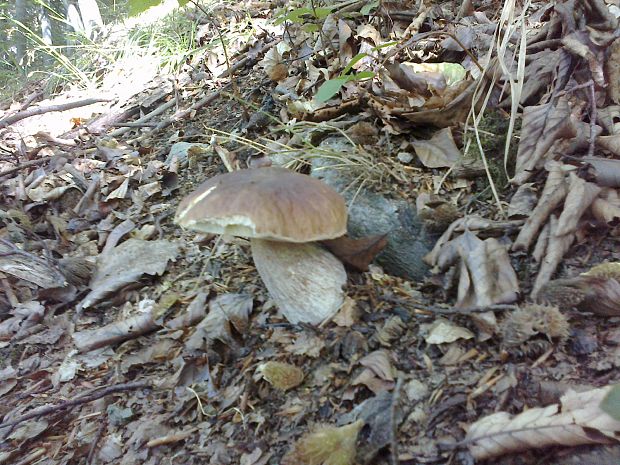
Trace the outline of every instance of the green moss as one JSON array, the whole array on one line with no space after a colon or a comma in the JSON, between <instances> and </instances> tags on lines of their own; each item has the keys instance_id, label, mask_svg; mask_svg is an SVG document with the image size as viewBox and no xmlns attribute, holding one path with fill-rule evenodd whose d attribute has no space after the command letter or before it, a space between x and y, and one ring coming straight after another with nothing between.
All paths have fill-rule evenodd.
<instances>
[{"instance_id":1,"label":"green moss","mask_svg":"<svg viewBox=\"0 0 620 465\"><path fill-rule=\"evenodd\" d=\"M518 145L518 135L520 131L520 120L516 120L507 160L508 174L504 166L504 152L509 123L509 117L501 112L488 110L478 125L478 132L482 148L489 168L489 172L499 193L505 190L514 167ZM470 127L464 137L464 146L469 148L465 156L465 163L482 164L482 158L473 128ZM491 198L492 194L489 180L487 176L480 176L475 181L476 189L481 195L481 200Z\"/></svg>"}]
</instances>

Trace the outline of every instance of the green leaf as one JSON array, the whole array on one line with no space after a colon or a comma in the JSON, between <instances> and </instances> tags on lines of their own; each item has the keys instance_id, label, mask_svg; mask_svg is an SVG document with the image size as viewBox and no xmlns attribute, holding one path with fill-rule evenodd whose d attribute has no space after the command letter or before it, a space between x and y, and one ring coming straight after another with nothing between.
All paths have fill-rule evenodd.
<instances>
[{"instance_id":1,"label":"green leaf","mask_svg":"<svg viewBox=\"0 0 620 465\"><path fill-rule=\"evenodd\" d=\"M344 76L345 75L350 71L355 64L365 57L368 56L366 53L359 53L352 58L343 70L340 75L340 76Z\"/></svg>"},{"instance_id":2,"label":"green leaf","mask_svg":"<svg viewBox=\"0 0 620 465\"><path fill-rule=\"evenodd\" d=\"M295 23L300 23L304 22L303 15L312 15L312 9L308 8L297 8L277 18L274 24L277 25L281 24L286 21L289 21Z\"/></svg>"},{"instance_id":3,"label":"green leaf","mask_svg":"<svg viewBox=\"0 0 620 465\"><path fill-rule=\"evenodd\" d=\"M362 71L352 75L348 75L349 79L350 80L354 80L359 81L365 79L374 78L375 74L374 72L368 71Z\"/></svg>"},{"instance_id":4,"label":"green leaf","mask_svg":"<svg viewBox=\"0 0 620 465\"><path fill-rule=\"evenodd\" d=\"M309 33L318 32L320 28L319 27L317 24L311 23L310 23L303 25L302 28L305 32Z\"/></svg>"},{"instance_id":5,"label":"green leaf","mask_svg":"<svg viewBox=\"0 0 620 465\"><path fill-rule=\"evenodd\" d=\"M446 80L446 82L449 86L461 81L466 77L467 72L465 68L459 64L455 63L439 63L439 68L443 74Z\"/></svg>"},{"instance_id":6,"label":"green leaf","mask_svg":"<svg viewBox=\"0 0 620 465\"><path fill-rule=\"evenodd\" d=\"M369 15L371 11L379 6L379 0L374 0L367 3L361 8L360 13L363 15Z\"/></svg>"},{"instance_id":7,"label":"green leaf","mask_svg":"<svg viewBox=\"0 0 620 465\"><path fill-rule=\"evenodd\" d=\"M332 11L334 7L322 7L313 9L305 7L295 9L285 14L278 16L274 22L274 25L278 25L284 23L282 22L289 21L295 23L303 23L310 18L303 18L306 16L317 19L323 19L327 17Z\"/></svg>"},{"instance_id":8,"label":"green leaf","mask_svg":"<svg viewBox=\"0 0 620 465\"><path fill-rule=\"evenodd\" d=\"M318 19L325 19L332 12L333 8L334 7L318 7L320 8L315 8L313 11L313 16L314 16Z\"/></svg>"},{"instance_id":9,"label":"green leaf","mask_svg":"<svg viewBox=\"0 0 620 465\"><path fill-rule=\"evenodd\" d=\"M615 421L620 421L620 385L614 385L611 389L606 395L600 404L600 408L606 413L612 417Z\"/></svg>"},{"instance_id":10,"label":"green leaf","mask_svg":"<svg viewBox=\"0 0 620 465\"><path fill-rule=\"evenodd\" d=\"M160 4L163 0L129 0L129 15L132 16L139 14L145 11L149 8Z\"/></svg>"},{"instance_id":11,"label":"green leaf","mask_svg":"<svg viewBox=\"0 0 620 465\"><path fill-rule=\"evenodd\" d=\"M339 77L332 79L328 80L320 86L315 97L318 102L323 103L327 101L339 92L342 87L345 83L349 81L349 76Z\"/></svg>"}]
</instances>

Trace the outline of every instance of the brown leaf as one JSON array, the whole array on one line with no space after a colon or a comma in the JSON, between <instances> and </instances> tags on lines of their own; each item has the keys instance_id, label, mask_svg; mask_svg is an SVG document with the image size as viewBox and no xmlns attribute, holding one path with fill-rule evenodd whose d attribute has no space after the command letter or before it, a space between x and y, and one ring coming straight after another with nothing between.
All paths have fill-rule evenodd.
<instances>
[{"instance_id":1,"label":"brown leaf","mask_svg":"<svg viewBox=\"0 0 620 465\"><path fill-rule=\"evenodd\" d=\"M558 101L557 105L550 103L534 106L526 107L524 111L520 143L518 149L515 172L512 182L519 185L528 180L532 173L536 169L556 140L566 134L570 126L570 110L567 99L563 98Z\"/></svg>"},{"instance_id":2,"label":"brown leaf","mask_svg":"<svg viewBox=\"0 0 620 465\"><path fill-rule=\"evenodd\" d=\"M562 213L558 221L558 226L555 232L556 236L562 236L575 233L577 229L577 225L583 214L590 206L593 201L601 191L600 187L593 183L587 182L571 172L570 177L570 184Z\"/></svg>"},{"instance_id":3,"label":"brown leaf","mask_svg":"<svg viewBox=\"0 0 620 465\"><path fill-rule=\"evenodd\" d=\"M450 128L445 128L438 131L432 136L430 140L414 140L411 142L420 161L428 168L435 168L452 167L462 158L462 154L454 142Z\"/></svg>"},{"instance_id":4,"label":"brown leaf","mask_svg":"<svg viewBox=\"0 0 620 465\"><path fill-rule=\"evenodd\" d=\"M320 241L329 251L343 262L347 266L359 271L367 271L369 265L387 244L387 234L370 236L357 239L350 238L346 235L338 238L324 241Z\"/></svg>"},{"instance_id":5,"label":"brown leaf","mask_svg":"<svg viewBox=\"0 0 620 465\"><path fill-rule=\"evenodd\" d=\"M561 403L539 408L531 408L518 415L513 416L506 412L500 412L481 418L469 427L466 439L470 451L476 460L482 460L523 450L546 447L552 445L567 445L615 443L620 429L620 421L615 420L600 408L600 404L612 387L608 386L603 388L577 393L570 391L560 399Z\"/></svg>"},{"instance_id":6,"label":"brown leaf","mask_svg":"<svg viewBox=\"0 0 620 465\"><path fill-rule=\"evenodd\" d=\"M588 163L592 166L593 174L597 184L601 186L612 187L616 188L620 186L620 160L616 159L611 159L596 157L585 157L581 160ZM602 136L597 137L597 144L611 151L620 157L620 135Z\"/></svg>"},{"instance_id":7,"label":"brown leaf","mask_svg":"<svg viewBox=\"0 0 620 465\"><path fill-rule=\"evenodd\" d=\"M609 48L609 53L605 64L605 68L608 78L608 92L609 96L614 103L620 104L620 38L616 38Z\"/></svg>"},{"instance_id":8,"label":"brown leaf","mask_svg":"<svg viewBox=\"0 0 620 465\"><path fill-rule=\"evenodd\" d=\"M459 242L458 251L461 261L461 271L459 277L459 287L456 307L484 306L501 303L509 303L515 301L518 295L518 280L508 257L506 248L492 238L482 241L470 232L465 232Z\"/></svg>"},{"instance_id":9,"label":"brown leaf","mask_svg":"<svg viewBox=\"0 0 620 465\"><path fill-rule=\"evenodd\" d=\"M549 239L546 247L544 259L541 260L541 266L536 278L531 294L532 298L536 298L537 294L544 284L550 281L551 277L560 263L565 254L569 249L575 238L575 234L571 233L564 235L557 235L558 221L554 214L550 219Z\"/></svg>"},{"instance_id":10,"label":"brown leaf","mask_svg":"<svg viewBox=\"0 0 620 465\"><path fill-rule=\"evenodd\" d=\"M565 198L568 192L568 187L565 180L564 165L558 162L551 161L546 164L546 168L549 172L543 191L536 207L526 221L512 247L512 250L527 250L538 231L545 222L551 213Z\"/></svg>"}]
</instances>

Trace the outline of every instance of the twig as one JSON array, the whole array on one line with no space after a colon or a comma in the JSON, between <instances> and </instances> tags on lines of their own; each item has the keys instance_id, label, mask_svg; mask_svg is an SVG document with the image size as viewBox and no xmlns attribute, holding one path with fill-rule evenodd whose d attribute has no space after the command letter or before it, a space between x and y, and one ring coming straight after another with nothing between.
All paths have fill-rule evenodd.
<instances>
[{"instance_id":1,"label":"twig","mask_svg":"<svg viewBox=\"0 0 620 465\"><path fill-rule=\"evenodd\" d=\"M86 461L87 465L93 464L93 459L96 449L98 443L102 436L105 429L107 425L107 415L101 421L98 429L92 441L88 456Z\"/></svg>"},{"instance_id":2,"label":"twig","mask_svg":"<svg viewBox=\"0 0 620 465\"><path fill-rule=\"evenodd\" d=\"M10 427L9 431L4 437L9 434L13 427L26 421L56 412L68 409L75 406L87 403L117 392L141 389L152 389L152 385L148 382L142 381L123 383L103 388L99 388L90 394L83 394L71 400L65 401L55 405L41 407L13 420L6 422L0 424L0 429Z\"/></svg>"},{"instance_id":3,"label":"twig","mask_svg":"<svg viewBox=\"0 0 620 465\"><path fill-rule=\"evenodd\" d=\"M143 123L133 122L121 122L117 123L114 123L109 126L114 127L126 127L131 128L156 127L158 123L141 122Z\"/></svg>"},{"instance_id":4,"label":"twig","mask_svg":"<svg viewBox=\"0 0 620 465\"><path fill-rule=\"evenodd\" d=\"M589 98L591 107L590 116L590 136L588 153L588 157L593 157L595 148L596 128L597 110L597 106L596 102L594 81L590 79L589 84Z\"/></svg>"},{"instance_id":5,"label":"twig","mask_svg":"<svg viewBox=\"0 0 620 465\"><path fill-rule=\"evenodd\" d=\"M0 173L0 181L4 177L18 172L23 169L31 166L35 166L52 160L55 156L47 156L49 157L38 158L38 159L26 161L21 163L17 166L4 171Z\"/></svg>"},{"instance_id":6,"label":"twig","mask_svg":"<svg viewBox=\"0 0 620 465\"><path fill-rule=\"evenodd\" d=\"M0 128L11 125L23 119L33 116L51 112L63 111L84 106L86 106L101 102L108 102L112 99L93 98L62 104L38 107L23 111L7 117L3 119L0 119Z\"/></svg>"},{"instance_id":7,"label":"twig","mask_svg":"<svg viewBox=\"0 0 620 465\"><path fill-rule=\"evenodd\" d=\"M399 376L396 383L392 396L390 406L391 435L390 442L390 465L399 465L398 454L398 448L397 433L398 425L396 419L396 409L400 399L400 392L402 388L403 380L402 376Z\"/></svg>"},{"instance_id":8,"label":"twig","mask_svg":"<svg viewBox=\"0 0 620 465\"><path fill-rule=\"evenodd\" d=\"M177 100L171 99L155 109L132 123L137 124L142 124L159 115L175 105ZM113 131L108 135L111 137L117 137L130 131L131 127L123 127Z\"/></svg>"},{"instance_id":9,"label":"twig","mask_svg":"<svg viewBox=\"0 0 620 465\"><path fill-rule=\"evenodd\" d=\"M480 313L490 311L509 311L519 309L518 305L510 304L496 304L485 306L479 306L460 308L455 307L449 308L443 308L435 306L431 306L415 303L411 303L411 305L417 309L439 314L445 314L449 315L454 314L461 314Z\"/></svg>"},{"instance_id":10,"label":"twig","mask_svg":"<svg viewBox=\"0 0 620 465\"><path fill-rule=\"evenodd\" d=\"M217 78L223 78L227 77L231 74L242 68L252 64L258 61L258 57L262 56L266 52L281 41L281 39L276 39L264 45L259 51L255 53L253 58L247 56L233 64L230 68L230 70L226 70L221 73Z\"/></svg>"},{"instance_id":11,"label":"twig","mask_svg":"<svg viewBox=\"0 0 620 465\"><path fill-rule=\"evenodd\" d=\"M175 122L185 118L195 111L209 104L220 96L222 92L228 89L232 85L229 83L223 87L212 93L204 97L186 109L178 112L170 118L166 120L160 122L155 129L156 132L170 125Z\"/></svg>"}]
</instances>

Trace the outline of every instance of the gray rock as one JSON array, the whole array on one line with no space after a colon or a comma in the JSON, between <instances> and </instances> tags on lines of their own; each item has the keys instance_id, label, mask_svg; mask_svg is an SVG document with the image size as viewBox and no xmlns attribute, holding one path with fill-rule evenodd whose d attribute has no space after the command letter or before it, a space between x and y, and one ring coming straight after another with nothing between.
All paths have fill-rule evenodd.
<instances>
[{"instance_id":1,"label":"gray rock","mask_svg":"<svg viewBox=\"0 0 620 465\"><path fill-rule=\"evenodd\" d=\"M359 191L352 189L345 190L354 178L348 171L332 167L340 161L327 158L313 157L311 161L311 176L321 179L341 193L345 198L349 207L348 233L352 238L380 234L388 234L388 244L376 260L389 274L413 280L423 280L430 268L423 262L423 258L433 247L435 239L425 232L413 206L406 201L390 199L366 189ZM333 150L341 149L344 154L352 148L345 140L330 138L320 144Z\"/></svg>"}]
</instances>

